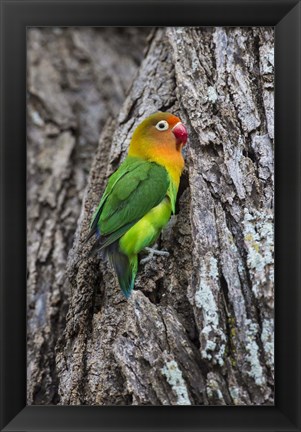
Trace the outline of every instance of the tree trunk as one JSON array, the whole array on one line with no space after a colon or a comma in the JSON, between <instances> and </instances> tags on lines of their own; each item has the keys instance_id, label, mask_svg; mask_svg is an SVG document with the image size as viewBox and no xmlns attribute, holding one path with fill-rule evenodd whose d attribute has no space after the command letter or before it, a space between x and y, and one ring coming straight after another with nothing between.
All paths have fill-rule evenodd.
<instances>
[{"instance_id":1,"label":"tree trunk","mask_svg":"<svg viewBox=\"0 0 301 432\"><path fill-rule=\"evenodd\" d=\"M57 403L58 379L55 364L55 346L59 335L64 331L70 293L65 274L67 256L71 246L84 195L92 159L96 151L100 132L109 116L117 116L143 56L143 50L149 29L71 28L49 28L37 29L28 29L28 118L27 122L28 156L27 203L28 239L28 384L27 389L28 403L42 404Z\"/></svg>"},{"instance_id":2,"label":"tree trunk","mask_svg":"<svg viewBox=\"0 0 301 432\"><path fill-rule=\"evenodd\" d=\"M56 333L51 336L51 348L61 333L51 365L55 398L52 402L62 404L119 405L270 405L274 402L273 345L274 338L273 303L273 137L274 35L273 28L207 28L159 28L153 35L148 50L118 117L114 114L103 129L91 170L72 249L69 254L66 278L63 265L59 273L52 273L52 309L42 310L43 318L49 320L55 306ZM189 131L189 145L185 150L186 167L181 180L176 214L160 237L159 247L170 252L170 257L155 257L151 263L140 265L134 291L128 302L124 299L110 265L101 257L87 258L88 246L83 243L93 211L98 203L109 176L118 166L125 156L133 130L142 119L158 110L169 111L179 116ZM40 229L46 241L58 227L46 218ZM61 250L52 245L52 260L60 260ZM77 204L82 197L73 189L71 197ZM49 249L45 248L44 262L50 266ZM67 301L62 301L62 296L68 299L68 313L64 319ZM43 291L49 295L49 288L45 282ZM37 308L41 293L33 307ZM57 211L60 200L53 205ZM67 211L73 211L68 201ZM69 132L64 130L61 139Z\"/></svg>"}]
</instances>

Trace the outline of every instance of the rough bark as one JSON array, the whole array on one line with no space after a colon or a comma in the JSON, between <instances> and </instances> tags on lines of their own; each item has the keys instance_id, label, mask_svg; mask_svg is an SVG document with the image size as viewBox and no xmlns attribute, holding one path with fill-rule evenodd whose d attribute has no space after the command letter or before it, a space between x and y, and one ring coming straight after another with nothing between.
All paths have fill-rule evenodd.
<instances>
[{"instance_id":1,"label":"rough bark","mask_svg":"<svg viewBox=\"0 0 301 432\"><path fill-rule=\"evenodd\" d=\"M28 77L28 116L27 127L28 149L28 178L27 186L28 210L27 214L28 230L28 403L55 403L59 400L57 394L58 378L56 373L54 352L58 336L64 329L69 296L69 287L65 275L67 256L72 244L92 160L96 150L100 133L108 117L117 115L142 59L146 36L150 31L146 29L74 28L64 29L58 28L28 29Z\"/></svg>"},{"instance_id":2,"label":"rough bark","mask_svg":"<svg viewBox=\"0 0 301 432\"><path fill-rule=\"evenodd\" d=\"M272 28L170 28L157 30L118 117L108 121L103 129L91 170L73 246L68 258L67 279L62 269L60 291L67 291L69 306L64 331L56 346L55 363L57 402L63 404L116 405L174 405L178 404L241 405L272 404L274 396L273 351L273 150L273 60L274 34ZM169 257L156 257L153 262L140 266L135 290L129 301L124 300L109 264L101 258L85 258L89 247L83 244L91 217L109 176L124 158L132 132L140 120L156 110L170 111L178 115L189 128L189 146L185 151L186 167L182 177L176 214L160 237L160 247L171 252ZM43 228L44 235L49 236L50 230Z\"/></svg>"}]
</instances>

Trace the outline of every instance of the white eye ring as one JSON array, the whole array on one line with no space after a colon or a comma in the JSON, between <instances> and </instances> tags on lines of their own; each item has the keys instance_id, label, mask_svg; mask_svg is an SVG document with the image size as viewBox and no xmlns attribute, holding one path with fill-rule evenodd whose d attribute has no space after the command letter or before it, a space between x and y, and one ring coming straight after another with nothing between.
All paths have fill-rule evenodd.
<instances>
[{"instance_id":1,"label":"white eye ring","mask_svg":"<svg viewBox=\"0 0 301 432\"><path fill-rule=\"evenodd\" d=\"M160 131L164 131L168 129L169 127L169 125L167 121L163 120L162 120L158 122L155 127L156 127L156 129Z\"/></svg>"}]
</instances>

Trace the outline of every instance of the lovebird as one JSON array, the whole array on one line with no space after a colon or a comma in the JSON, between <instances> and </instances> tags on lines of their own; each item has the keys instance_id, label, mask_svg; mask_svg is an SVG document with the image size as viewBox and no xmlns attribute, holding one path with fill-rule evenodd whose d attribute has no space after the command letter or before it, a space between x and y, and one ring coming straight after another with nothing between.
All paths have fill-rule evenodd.
<instances>
[{"instance_id":1,"label":"lovebird","mask_svg":"<svg viewBox=\"0 0 301 432\"><path fill-rule=\"evenodd\" d=\"M134 130L130 143L127 157L119 167L110 177L99 204L93 215L88 236L88 240L95 235L96 239L93 249L99 251L104 251L109 258L117 276L119 284L124 296L128 299L133 289L138 267L138 253L154 244L158 238L162 229L168 222L173 212L174 215L177 194L181 175L184 167L184 160L182 154L182 148L186 144L188 136L187 130L179 118L167 112L157 112L144 119Z\"/></svg>"}]
</instances>

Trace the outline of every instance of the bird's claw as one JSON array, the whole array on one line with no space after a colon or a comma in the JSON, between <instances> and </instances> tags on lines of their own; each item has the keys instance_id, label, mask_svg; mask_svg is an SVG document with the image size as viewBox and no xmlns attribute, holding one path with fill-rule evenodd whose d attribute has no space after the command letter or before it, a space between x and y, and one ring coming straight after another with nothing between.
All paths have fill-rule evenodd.
<instances>
[{"instance_id":1,"label":"bird's claw","mask_svg":"<svg viewBox=\"0 0 301 432\"><path fill-rule=\"evenodd\" d=\"M148 253L148 255L144 258L140 260L140 264L146 264L146 263L151 261L152 260L154 255L164 256L168 256L170 255L169 252L165 251L158 250L154 248L146 247L143 249L146 250Z\"/></svg>"}]
</instances>

